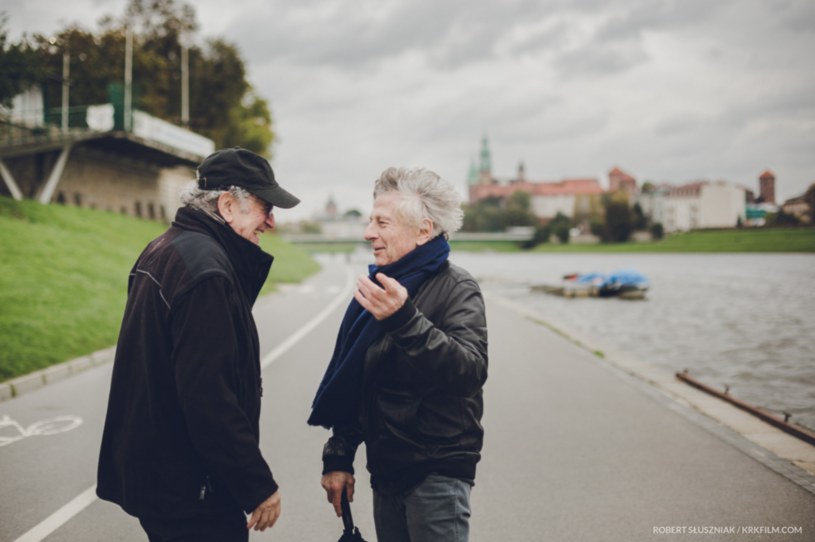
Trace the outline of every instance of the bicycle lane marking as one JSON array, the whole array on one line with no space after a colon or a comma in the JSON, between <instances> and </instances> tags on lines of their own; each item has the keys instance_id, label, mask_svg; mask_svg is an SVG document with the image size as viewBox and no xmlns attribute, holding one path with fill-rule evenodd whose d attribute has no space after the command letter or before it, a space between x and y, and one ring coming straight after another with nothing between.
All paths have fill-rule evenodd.
<instances>
[{"instance_id":1,"label":"bicycle lane marking","mask_svg":"<svg viewBox=\"0 0 815 542\"><path fill-rule=\"evenodd\" d=\"M346 265L346 282L338 295L316 316L296 331L287 339L261 359L261 368L265 369L315 328L345 301L350 301L350 297L354 283L354 276L350 267Z\"/></svg>"},{"instance_id":2,"label":"bicycle lane marking","mask_svg":"<svg viewBox=\"0 0 815 542\"><path fill-rule=\"evenodd\" d=\"M0 447L8 445L28 437L54 435L74 429L83 423L82 418L72 415L59 416L38 421L33 423L26 428L5 414L0 420L0 430L11 427L17 433L11 436L0 435Z\"/></svg>"},{"instance_id":3,"label":"bicycle lane marking","mask_svg":"<svg viewBox=\"0 0 815 542\"><path fill-rule=\"evenodd\" d=\"M16 542L40 542L81 512L96 500L96 484L94 484L34 527L13 541ZM354 278L351 268L346 266L346 283L340 292L325 309L305 324L276 348L262 358L261 365L262 369L266 368L281 356L322 322L345 300L347 300L354 284Z\"/></svg>"}]
</instances>

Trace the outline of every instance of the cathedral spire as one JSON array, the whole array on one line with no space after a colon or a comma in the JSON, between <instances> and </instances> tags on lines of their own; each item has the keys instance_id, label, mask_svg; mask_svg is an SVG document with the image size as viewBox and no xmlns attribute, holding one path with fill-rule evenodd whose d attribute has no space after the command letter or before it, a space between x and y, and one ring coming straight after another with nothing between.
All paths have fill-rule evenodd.
<instances>
[{"instance_id":1,"label":"cathedral spire","mask_svg":"<svg viewBox=\"0 0 815 542\"><path fill-rule=\"evenodd\" d=\"M488 144L488 140L485 135L482 139L482 148L480 154L480 172L482 175L491 175L491 156Z\"/></svg>"},{"instance_id":2,"label":"cathedral spire","mask_svg":"<svg viewBox=\"0 0 815 542\"><path fill-rule=\"evenodd\" d=\"M479 178L479 173L474 159L471 159L469 169L467 180L468 185L472 186L473 185L478 184Z\"/></svg>"}]
</instances>

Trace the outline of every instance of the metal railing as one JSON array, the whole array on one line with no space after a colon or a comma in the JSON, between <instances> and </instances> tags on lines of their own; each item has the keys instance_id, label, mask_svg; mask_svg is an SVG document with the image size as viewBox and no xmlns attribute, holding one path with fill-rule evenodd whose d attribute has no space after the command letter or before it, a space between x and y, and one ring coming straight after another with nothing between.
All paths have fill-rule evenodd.
<instances>
[{"instance_id":1,"label":"metal railing","mask_svg":"<svg viewBox=\"0 0 815 542\"><path fill-rule=\"evenodd\" d=\"M11 148L59 141L92 131L88 126L86 118L88 106L75 106L68 109L67 119L67 127L63 128L62 124L63 120L61 108L52 108L46 111L41 110L28 112L23 116L16 116L4 115L0 116L0 148Z\"/></svg>"}]
</instances>

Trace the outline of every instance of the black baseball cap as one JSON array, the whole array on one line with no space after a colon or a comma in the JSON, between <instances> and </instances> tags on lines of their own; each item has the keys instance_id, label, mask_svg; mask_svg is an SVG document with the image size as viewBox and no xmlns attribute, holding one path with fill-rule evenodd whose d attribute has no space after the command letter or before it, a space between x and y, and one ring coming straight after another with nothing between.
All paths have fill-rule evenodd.
<instances>
[{"instance_id":1,"label":"black baseball cap","mask_svg":"<svg viewBox=\"0 0 815 542\"><path fill-rule=\"evenodd\" d=\"M239 147L217 150L203 160L197 169L198 175L198 188L209 190L226 189L231 186L237 186L245 189L254 195L279 208L291 208L298 204L300 200L281 187L277 182L268 160L253 152Z\"/></svg>"}]
</instances>

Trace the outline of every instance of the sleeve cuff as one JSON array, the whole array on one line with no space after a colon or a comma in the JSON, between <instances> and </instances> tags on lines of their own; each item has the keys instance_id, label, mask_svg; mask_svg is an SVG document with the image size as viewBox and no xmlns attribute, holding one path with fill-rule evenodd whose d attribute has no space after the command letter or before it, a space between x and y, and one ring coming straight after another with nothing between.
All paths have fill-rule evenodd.
<instances>
[{"instance_id":1,"label":"sleeve cuff","mask_svg":"<svg viewBox=\"0 0 815 542\"><path fill-rule=\"evenodd\" d=\"M325 474L336 471L347 472L353 475L354 473L353 463L348 461L348 457L332 456L323 457L323 470L322 474Z\"/></svg>"},{"instance_id":2,"label":"sleeve cuff","mask_svg":"<svg viewBox=\"0 0 815 542\"><path fill-rule=\"evenodd\" d=\"M418 311L410 298L408 298L400 309L390 316L382 320L381 323L386 330L386 331L391 332L395 331L409 322Z\"/></svg>"}]
</instances>

